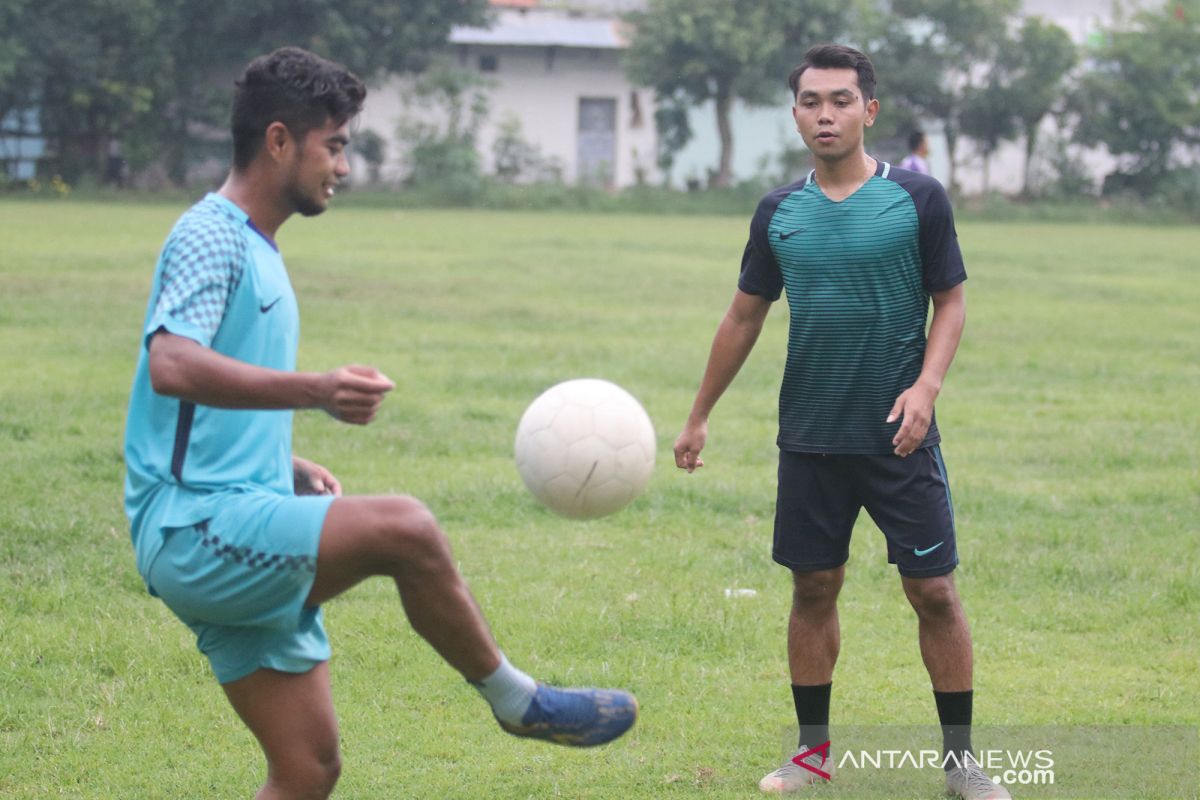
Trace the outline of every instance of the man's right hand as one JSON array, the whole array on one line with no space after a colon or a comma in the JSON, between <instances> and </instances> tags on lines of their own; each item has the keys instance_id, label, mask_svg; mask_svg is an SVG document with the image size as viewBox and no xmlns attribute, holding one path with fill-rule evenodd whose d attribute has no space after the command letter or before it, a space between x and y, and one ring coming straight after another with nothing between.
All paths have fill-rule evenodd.
<instances>
[{"instance_id":1,"label":"man's right hand","mask_svg":"<svg viewBox=\"0 0 1200 800\"><path fill-rule=\"evenodd\" d=\"M691 473L705 464L699 454L705 445L707 436L707 422L695 422L689 421L681 432L674 445L674 454L677 467L684 469Z\"/></svg>"},{"instance_id":2,"label":"man's right hand","mask_svg":"<svg viewBox=\"0 0 1200 800\"><path fill-rule=\"evenodd\" d=\"M395 388L395 384L375 368L361 365L348 365L323 374L320 407L336 419L349 424L365 425L373 420L386 394Z\"/></svg>"}]
</instances>

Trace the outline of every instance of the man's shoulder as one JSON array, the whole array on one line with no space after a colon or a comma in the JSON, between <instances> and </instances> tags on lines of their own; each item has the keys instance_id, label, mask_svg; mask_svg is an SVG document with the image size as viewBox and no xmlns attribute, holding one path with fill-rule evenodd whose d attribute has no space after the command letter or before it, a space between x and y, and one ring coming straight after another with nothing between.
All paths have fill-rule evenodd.
<instances>
[{"instance_id":1,"label":"man's shoulder","mask_svg":"<svg viewBox=\"0 0 1200 800\"><path fill-rule=\"evenodd\" d=\"M810 177L810 173L794 181L774 188L764 195L760 201L760 205L773 201L776 204L789 196L798 192L804 189L808 182Z\"/></svg>"},{"instance_id":2,"label":"man's shoulder","mask_svg":"<svg viewBox=\"0 0 1200 800\"><path fill-rule=\"evenodd\" d=\"M212 194L196 203L181 215L168 237L165 249L169 251L177 251L196 258L240 258L247 250L247 228L244 220L240 219Z\"/></svg>"},{"instance_id":3,"label":"man's shoulder","mask_svg":"<svg viewBox=\"0 0 1200 800\"><path fill-rule=\"evenodd\" d=\"M893 166L882 176L906 189L910 194L931 192L945 194L945 190L942 184L930 174L906 168L902 165Z\"/></svg>"},{"instance_id":4,"label":"man's shoulder","mask_svg":"<svg viewBox=\"0 0 1200 800\"><path fill-rule=\"evenodd\" d=\"M755 217L761 222L767 222L775 213L780 205L789 197L803 190L810 177L806 175L797 181L777 187L769 191L760 199L756 209Z\"/></svg>"}]
</instances>

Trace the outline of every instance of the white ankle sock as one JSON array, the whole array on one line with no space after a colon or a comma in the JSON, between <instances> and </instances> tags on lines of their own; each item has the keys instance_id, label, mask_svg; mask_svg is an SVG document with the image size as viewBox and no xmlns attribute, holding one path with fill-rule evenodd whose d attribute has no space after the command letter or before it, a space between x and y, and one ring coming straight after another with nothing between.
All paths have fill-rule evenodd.
<instances>
[{"instance_id":1,"label":"white ankle sock","mask_svg":"<svg viewBox=\"0 0 1200 800\"><path fill-rule=\"evenodd\" d=\"M499 666L493 673L479 681L470 681L491 706L495 715L502 721L512 724L519 724L532 701L536 690L536 682L529 676L511 665L502 652Z\"/></svg>"}]
</instances>

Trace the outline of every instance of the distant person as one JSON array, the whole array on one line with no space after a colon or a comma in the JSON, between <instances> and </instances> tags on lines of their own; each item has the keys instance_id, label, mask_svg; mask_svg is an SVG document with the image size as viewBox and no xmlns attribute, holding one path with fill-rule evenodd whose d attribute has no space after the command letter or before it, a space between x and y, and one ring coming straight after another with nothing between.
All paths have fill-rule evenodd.
<instances>
[{"instance_id":1,"label":"distant person","mask_svg":"<svg viewBox=\"0 0 1200 800\"><path fill-rule=\"evenodd\" d=\"M923 174L929 175L930 171L926 161L929 151L927 137L922 131L914 131L909 137L908 143L909 147L909 153L899 164L900 168Z\"/></svg>"},{"instance_id":2,"label":"distant person","mask_svg":"<svg viewBox=\"0 0 1200 800\"><path fill-rule=\"evenodd\" d=\"M126 163L119 140L114 139L110 141L107 154L104 181L124 189L126 172Z\"/></svg>"},{"instance_id":3,"label":"distant person","mask_svg":"<svg viewBox=\"0 0 1200 800\"><path fill-rule=\"evenodd\" d=\"M456 569L448 542L430 510L413 497L345 497L330 470L292 454L292 409L321 409L343 423L370 424L394 383L371 366L349 365L323 373L295 371L299 326L297 302L274 237L289 216L322 214L348 170L349 122L361 112L364 84L346 69L300 49L286 47L251 62L237 83L232 112L234 164L225 184L183 214L166 240L153 278L127 420L125 500L138 569L149 588L191 629L233 708L262 745L268 773L258 798L326 798L341 772L338 727L330 691L329 646L319 605L373 575L391 577L412 627L483 695L504 731L576 747L602 744L623 734L636 720L637 702L623 691L550 688L512 666L498 648L471 593Z\"/></svg>"},{"instance_id":4,"label":"distant person","mask_svg":"<svg viewBox=\"0 0 1200 800\"><path fill-rule=\"evenodd\" d=\"M957 349L965 321L965 271L946 191L934 178L891 167L864 152L864 133L879 113L874 68L865 54L842 45L812 47L789 77L795 123L816 164L805 178L766 194L752 219L735 296L719 325L692 409L673 447L677 466L691 473L702 466L710 413L753 349L773 302L786 290L791 317L779 403L779 453L773 559L792 573L793 591L787 638L791 693L799 730L797 755L758 783L763 792L802 792L832 775L829 730L832 678L842 639L836 602L843 585L854 522L864 507L886 537L889 561L896 564L904 594L917 615L920 648L943 733L943 763L948 793L967 800L1010 798L970 757L973 692L971 636L952 574L959 562L951 497L933 407Z\"/></svg>"}]
</instances>

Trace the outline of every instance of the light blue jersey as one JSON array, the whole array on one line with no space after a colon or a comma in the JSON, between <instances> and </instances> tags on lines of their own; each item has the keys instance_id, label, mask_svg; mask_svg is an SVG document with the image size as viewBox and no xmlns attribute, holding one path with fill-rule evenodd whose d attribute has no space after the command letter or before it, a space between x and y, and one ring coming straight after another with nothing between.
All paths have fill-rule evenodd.
<instances>
[{"instance_id":1,"label":"light blue jersey","mask_svg":"<svg viewBox=\"0 0 1200 800\"><path fill-rule=\"evenodd\" d=\"M293 495L292 411L230 410L204 406L155 393L150 383L148 349L151 336L160 330L185 337L239 361L279 370L294 371L299 332L297 304L283 261L275 245L255 228L246 213L226 198L211 193L185 213L168 236L158 262L143 327L141 347L127 418L125 450L126 466L125 503L140 572L144 574L162 546L163 529L190 526L211 518L220 499L213 492L247 490L289 496Z\"/></svg>"}]
</instances>

